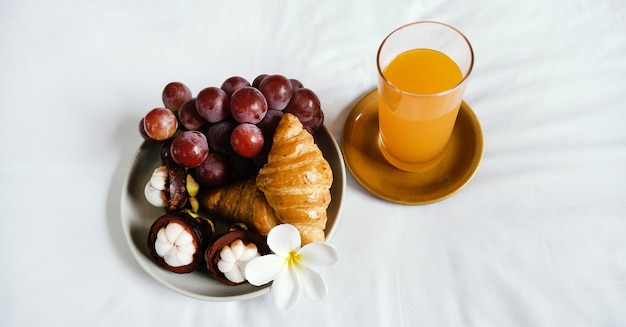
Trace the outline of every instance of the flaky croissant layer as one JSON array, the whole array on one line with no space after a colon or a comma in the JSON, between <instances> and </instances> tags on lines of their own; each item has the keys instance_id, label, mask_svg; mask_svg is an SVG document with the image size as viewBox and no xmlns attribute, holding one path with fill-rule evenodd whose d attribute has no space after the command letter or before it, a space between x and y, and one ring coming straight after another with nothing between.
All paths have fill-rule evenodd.
<instances>
[{"instance_id":1,"label":"flaky croissant layer","mask_svg":"<svg viewBox=\"0 0 626 327\"><path fill-rule=\"evenodd\" d=\"M297 117L287 112L282 118L276 129L271 150L266 164L260 171L256 179L256 185L264 194L266 199L274 211L279 221L283 223L289 223L299 228L304 243L315 241L323 241L327 218L327 209L331 199L330 188L333 181L332 171L330 166L323 156L321 151L315 143L312 135L305 130Z\"/></svg>"}]
</instances>

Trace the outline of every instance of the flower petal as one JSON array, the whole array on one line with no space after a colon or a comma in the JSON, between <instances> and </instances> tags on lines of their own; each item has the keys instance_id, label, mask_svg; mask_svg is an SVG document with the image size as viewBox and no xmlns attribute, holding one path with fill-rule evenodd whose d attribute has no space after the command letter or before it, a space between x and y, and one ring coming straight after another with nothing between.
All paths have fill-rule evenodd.
<instances>
[{"instance_id":1,"label":"flower petal","mask_svg":"<svg viewBox=\"0 0 626 327\"><path fill-rule=\"evenodd\" d=\"M327 266L336 263L338 257L335 248L331 245L327 243L321 242L314 242L308 244L301 248L299 252L300 256L300 264L307 266Z\"/></svg>"},{"instance_id":2,"label":"flower petal","mask_svg":"<svg viewBox=\"0 0 626 327\"><path fill-rule=\"evenodd\" d=\"M309 268L305 266L300 266L297 272L301 287L305 297L313 301L318 301L325 297L327 293L327 287L325 282L321 276L316 272Z\"/></svg>"},{"instance_id":3,"label":"flower petal","mask_svg":"<svg viewBox=\"0 0 626 327\"><path fill-rule=\"evenodd\" d=\"M275 279L283 267L286 263L285 259L279 256L273 254L269 254L255 258L248 262L245 267L245 278L253 285L258 286L263 285Z\"/></svg>"},{"instance_id":4,"label":"flower petal","mask_svg":"<svg viewBox=\"0 0 626 327\"><path fill-rule=\"evenodd\" d=\"M296 304L300 295L300 287L297 275L294 270L288 268L290 266L285 266L275 278L271 288L271 292L276 305L280 308L289 308Z\"/></svg>"},{"instance_id":5,"label":"flower petal","mask_svg":"<svg viewBox=\"0 0 626 327\"><path fill-rule=\"evenodd\" d=\"M267 243L271 250L276 254L283 257L287 257L291 251L299 251L301 244L301 240L299 232L293 225L287 224L282 224L276 226L272 228L268 234L267 239Z\"/></svg>"}]
</instances>

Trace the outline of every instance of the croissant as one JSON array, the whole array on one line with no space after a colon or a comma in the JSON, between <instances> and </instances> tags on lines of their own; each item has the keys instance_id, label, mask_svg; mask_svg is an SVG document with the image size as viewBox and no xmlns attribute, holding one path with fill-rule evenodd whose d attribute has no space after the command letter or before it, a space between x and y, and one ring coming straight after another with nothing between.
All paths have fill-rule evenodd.
<instances>
[{"instance_id":1,"label":"croissant","mask_svg":"<svg viewBox=\"0 0 626 327\"><path fill-rule=\"evenodd\" d=\"M260 234L264 236L268 234L269 230L279 223L274 211L265 198L264 194L255 186L255 177L229 184L222 187L204 190L198 194L198 200L208 211L233 222L239 222L244 223L248 227L255 230Z\"/></svg>"},{"instance_id":2,"label":"croissant","mask_svg":"<svg viewBox=\"0 0 626 327\"><path fill-rule=\"evenodd\" d=\"M332 171L330 166L323 156L310 133L306 131L298 118L286 112L281 119L275 131L272 146L269 153L267 162L256 177L256 185L262 192L280 222L294 225L300 232L303 244L325 240L325 230L327 219L327 209L331 200L330 188L333 181Z\"/></svg>"}]
</instances>

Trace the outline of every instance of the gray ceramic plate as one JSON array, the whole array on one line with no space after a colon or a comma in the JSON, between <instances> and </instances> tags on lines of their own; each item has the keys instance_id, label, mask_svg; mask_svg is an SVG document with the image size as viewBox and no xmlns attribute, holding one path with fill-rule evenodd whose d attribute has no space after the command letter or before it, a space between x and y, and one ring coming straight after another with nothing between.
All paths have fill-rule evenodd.
<instances>
[{"instance_id":1,"label":"gray ceramic plate","mask_svg":"<svg viewBox=\"0 0 626 327\"><path fill-rule=\"evenodd\" d=\"M127 241L135 258L142 268L151 276L170 289L187 296L201 300L218 302L243 300L259 296L269 292L269 284L260 287L256 287L246 283L238 286L226 286L213 279L207 272L199 271L187 274L178 274L167 271L156 264L148 253L147 242L148 231L154 220L165 213L163 209L151 206L144 197L144 188L154 169L161 164L160 154L161 148L160 144L143 143L138 150L132 163L123 188L121 202L121 219ZM329 130L325 126L315 134L315 141L333 170L333 183L331 189L331 202L328 209L328 218L326 230L327 241L331 237L337 225L346 181L345 167L340 149Z\"/></svg>"}]
</instances>

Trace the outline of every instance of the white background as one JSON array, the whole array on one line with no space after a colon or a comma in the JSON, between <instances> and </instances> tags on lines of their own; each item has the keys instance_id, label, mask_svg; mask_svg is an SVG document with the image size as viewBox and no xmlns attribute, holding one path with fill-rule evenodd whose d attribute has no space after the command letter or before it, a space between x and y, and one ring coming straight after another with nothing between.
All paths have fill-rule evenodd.
<instances>
[{"instance_id":1,"label":"white background","mask_svg":"<svg viewBox=\"0 0 626 327\"><path fill-rule=\"evenodd\" d=\"M154 1L0 0L0 98L2 147L0 165L0 326L547 326L626 326L626 2L619 0L440 1L360 0ZM465 98L480 119L486 144L479 172L463 190L447 200L427 206L406 206L389 203L372 196L349 175L340 222L331 242L339 252L339 262L320 271L329 285L328 296L315 304L303 298L292 310L276 309L269 295L241 302L214 303L195 300L173 292L146 274L133 259L123 234L120 218L121 186L140 141L136 123L149 109L160 105L161 88L173 79L185 82L196 92L207 86L219 86L224 79L235 74L252 79L260 73L278 73L297 78L320 95L327 124L338 141L350 106L376 83L375 54L380 41L401 24L423 19L444 21L461 29L473 44L476 60Z\"/></svg>"}]
</instances>

